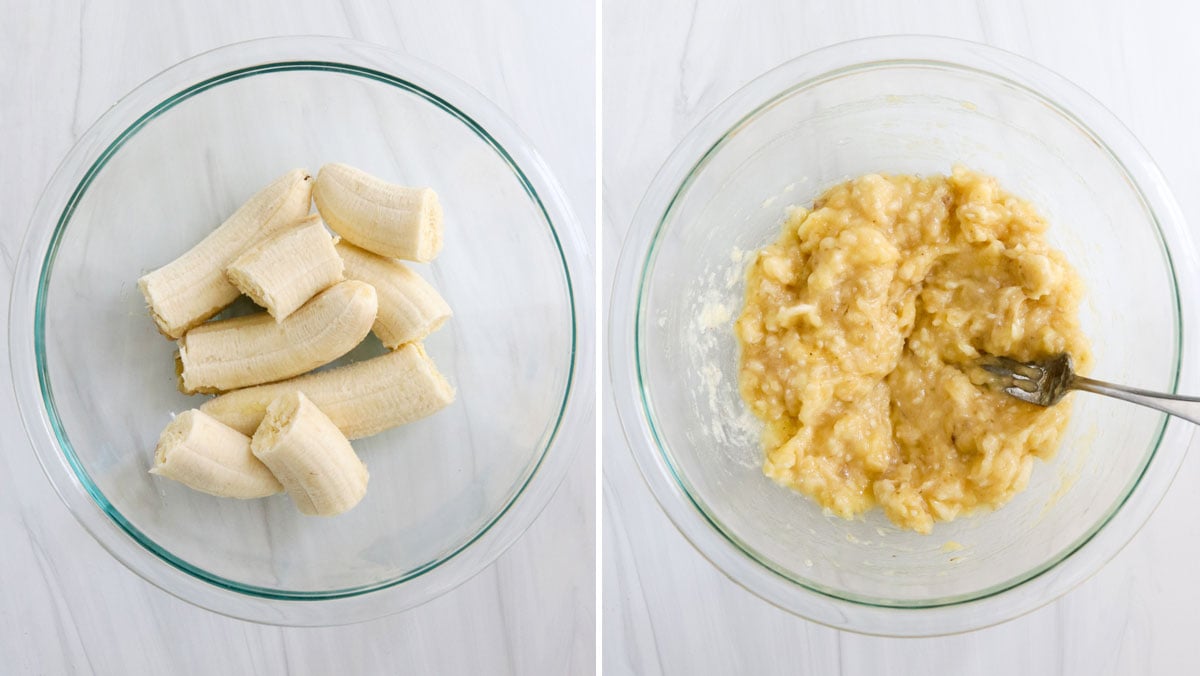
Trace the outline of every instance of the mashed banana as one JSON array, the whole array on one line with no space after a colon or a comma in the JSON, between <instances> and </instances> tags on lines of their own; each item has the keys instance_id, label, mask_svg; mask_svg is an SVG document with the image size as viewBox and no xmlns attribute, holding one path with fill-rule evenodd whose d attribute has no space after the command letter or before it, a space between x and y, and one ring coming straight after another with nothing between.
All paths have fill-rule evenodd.
<instances>
[{"instance_id":1,"label":"mashed banana","mask_svg":"<svg viewBox=\"0 0 1200 676\"><path fill-rule=\"evenodd\" d=\"M1063 255L1043 238L1047 225L1030 204L1000 190L994 179L956 166L949 178L867 175L834 187L815 201L813 209L791 208L779 240L761 250L748 272L745 308L734 326L741 345L740 392L756 416L766 422L764 473L846 519L879 505L896 525L929 534L935 521L949 521L976 508L1000 506L1027 485L1034 459L1052 456L1069 418L1069 401L1044 409L987 388L974 362L983 352L1028 361L1062 352L1071 354L1078 369L1086 373L1092 356L1077 319L1084 286Z\"/></svg>"}]
</instances>

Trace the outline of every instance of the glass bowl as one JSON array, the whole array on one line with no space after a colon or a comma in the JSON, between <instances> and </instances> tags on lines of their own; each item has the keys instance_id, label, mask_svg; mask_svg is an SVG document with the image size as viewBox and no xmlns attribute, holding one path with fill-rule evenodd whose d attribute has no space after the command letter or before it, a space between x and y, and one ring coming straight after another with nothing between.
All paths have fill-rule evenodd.
<instances>
[{"instance_id":1,"label":"glass bowl","mask_svg":"<svg viewBox=\"0 0 1200 676\"><path fill-rule=\"evenodd\" d=\"M831 626L873 634L928 635L963 631L1003 621L1047 603L1094 573L1128 541L1164 495L1193 436L1191 425L1143 408L1092 395L1075 395L1074 414L1056 457L1035 467L1028 489L1000 509L937 525L929 537L897 529L877 510L851 522L824 513L813 501L770 481L761 471L760 426L743 405L737 389L738 348L731 328L742 303L744 271L755 250L776 239L788 204L806 204L831 185L869 172L946 174L956 162L995 176L1007 190L1031 200L1052 223L1049 238L1069 256L1089 287L1081 320L1095 347L1095 377L1160 391L1200 393L1200 365L1185 335L1197 327L1197 262L1183 218L1162 176L1133 136L1096 101L1070 83L1024 59L977 44L942 38L888 37L846 43L805 55L754 80L719 106L674 151L647 191L620 257L610 320L610 376L627 440L644 477L666 513L689 540L734 581L784 609Z\"/></svg>"},{"instance_id":2,"label":"glass bowl","mask_svg":"<svg viewBox=\"0 0 1200 676\"><path fill-rule=\"evenodd\" d=\"M529 526L557 487L574 451L594 437L586 422L593 395L591 267L584 236L548 168L510 121L481 94L435 68L394 52L344 39L303 37L259 40L227 46L180 63L144 83L110 109L78 142L57 170L35 210L17 264L10 322L11 365L23 423L45 472L75 517L111 553L144 579L193 604L243 619L290 625L330 625L372 618L410 608L462 583L490 563ZM172 343L158 335L136 284L139 276L184 252L257 190L292 167L317 168L331 161L345 162L396 182L435 186L445 211L445 248L433 264L413 266L433 282L454 310L454 318L425 342L429 353L458 391L456 403L432 417L354 443L371 473L370 489L359 507L334 519L304 517L282 495L255 501L220 500L148 474L157 437L172 415L202 403L176 391ZM342 361L366 358L384 350L371 338Z\"/></svg>"}]
</instances>

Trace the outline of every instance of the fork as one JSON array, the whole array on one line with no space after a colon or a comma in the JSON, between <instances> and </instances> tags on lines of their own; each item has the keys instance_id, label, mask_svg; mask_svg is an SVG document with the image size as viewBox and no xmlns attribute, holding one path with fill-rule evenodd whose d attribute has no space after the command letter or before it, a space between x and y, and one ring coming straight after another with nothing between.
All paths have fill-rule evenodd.
<instances>
[{"instance_id":1,"label":"fork","mask_svg":"<svg viewBox=\"0 0 1200 676\"><path fill-rule=\"evenodd\" d=\"M1075 373L1070 355L1064 353L1033 362L1022 362L1006 357L988 355L979 359L977 365L997 378L997 385L1006 393L1020 400L1044 407L1055 405L1071 390L1080 390L1103 395L1142 405L1200 424L1200 398L1159 393L1109 383L1081 376Z\"/></svg>"}]
</instances>

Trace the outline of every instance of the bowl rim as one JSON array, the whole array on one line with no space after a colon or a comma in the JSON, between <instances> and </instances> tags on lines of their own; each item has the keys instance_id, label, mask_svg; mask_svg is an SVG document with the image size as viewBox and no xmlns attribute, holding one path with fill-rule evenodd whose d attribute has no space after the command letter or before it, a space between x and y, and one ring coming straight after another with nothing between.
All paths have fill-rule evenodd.
<instances>
[{"instance_id":1,"label":"bowl rim","mask_svg":"<svg viewBox=\"0 0 1200 676\"><path fill-rule=\"evenodd\" d=\"M73 516L107 551L140 577L184 601L225 615L262 623L301 626L346 624L380 617L420 605L462 584L487 567L525 532L556 492L576 452L592 435L587 433L588 397L594 395L593 294L589 293L593 275L587 240L558 182L530 141L494 102L448 72L401 52L351 39L326 36L292 36L249 40L222 46L178 62L141 83L104 113L76 142L58 166L33 211L16 263L10 304L9 353L15 395L25 431L46 476ZM570 310L571 344L567 354L568 367L558 412L541 451L514 484L515 491L482 528L441 556L397 578L353 588L323 592L275 590L242 584L217 576L174 556L143 535L116 510L91 481L62 432L45 375L44 331L45 285L62 232L79 198L102 167L141 127L176 104L218 85L246 77L290 70L332 72L371 79L420 96L462 122L506 162L544 219L557 250Z\"/></svg>"},{"instance_id":2,"label":"bowl rim","mask_svg":"<svg viewBox=\"0 0 1200 676\"><path fill-rule=\"evenodd\" d=\"M652 265L658 232L692 177L744 122L780 98L839 74L888 65L927 65L975 72L1013 84L1047 102L1103 144L1125 172L1158 226L1175 286L1178 335L1175 386L1195 390L1200 380L1200 367L1187 352L1184 336L1200 317L1194 303L1180 302L1178 289L1198 284L1196 250L1165 179L1132 133L1098 101L1066 79L1023 57L989 46L953 38L907 35L874 37L840 43L810 52L768 71L737 90L697 124L674 149L652 181L635 214L617 266L609 312L609 377L627 445L652 493L673 524L697 550L731 580L782 609L832 627L877 635L922 636L956 633L989 626L1020 616L1056 599L1094 574L1134 536L1166 493L1186 453L1194 430L1187 422L1164 417L1159 438L1121 500L1097 527L1063 552L1053 564L978 597L925 606L872 604L803 585L744 550L690 495L654 425L639 360L644 275Z\"/></svg>"}]
</instances>

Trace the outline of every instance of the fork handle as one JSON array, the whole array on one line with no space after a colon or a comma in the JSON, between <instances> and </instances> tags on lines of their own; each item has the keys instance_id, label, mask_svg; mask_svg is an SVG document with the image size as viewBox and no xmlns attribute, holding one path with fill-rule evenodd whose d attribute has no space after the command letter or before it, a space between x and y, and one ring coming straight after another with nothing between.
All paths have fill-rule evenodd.
<instances>
[{"instance_id":1,"label":"fork handle","mask_svg":"<svg viewBox=\"0 0 1200 676\"><path fill-rule=\"evenodd\" d=\"M1072 389L1082 390L1119 399L1158 410L1165 413L1185 419L1200 426L1200 397L1191 397L1159 393L1109 383L1075 375L1071 382Z\"/></svg>"}]
</instances>

